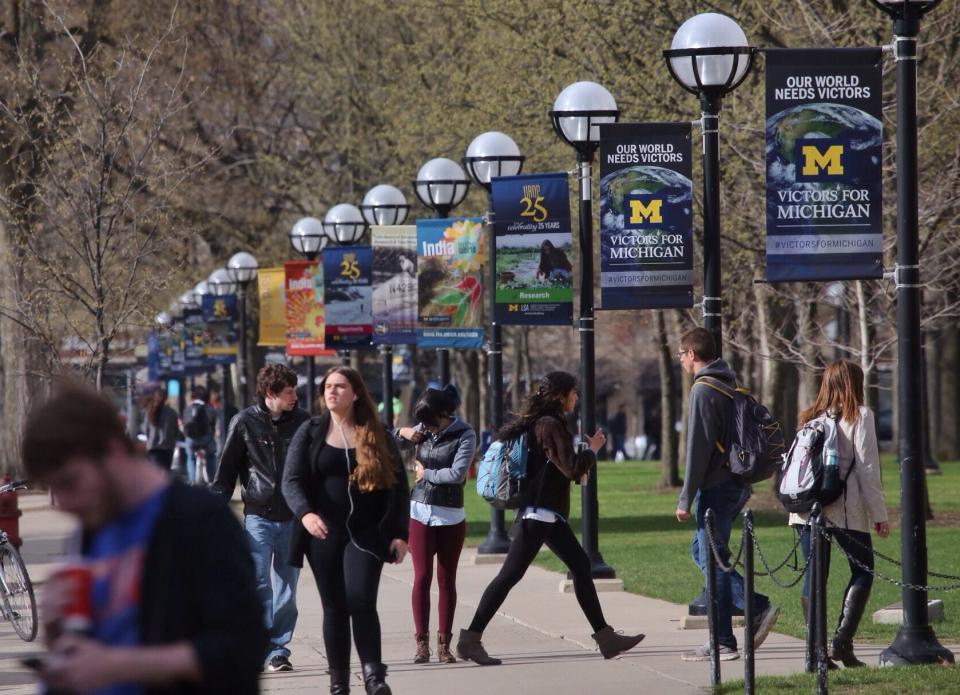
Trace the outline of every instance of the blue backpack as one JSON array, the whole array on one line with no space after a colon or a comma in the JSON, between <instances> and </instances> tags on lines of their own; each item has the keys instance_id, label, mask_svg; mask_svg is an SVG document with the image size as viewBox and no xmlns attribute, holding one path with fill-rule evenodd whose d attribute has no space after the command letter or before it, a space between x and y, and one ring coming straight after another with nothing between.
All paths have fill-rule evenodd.
<instances>
[{"instance_id":1,"label":"blue backpack","mask_svg":"<svg viewBox=\"0 0 960 695\"><path fill-rule=\"evenodd\" d=\"M526 434L522 433L515 439L504 441L495 441L488 447L480 462L477 473L477 493L496 509L515 509L520 505L524 495L526 483L528 451Z\"/></svg>"}]
</instances>

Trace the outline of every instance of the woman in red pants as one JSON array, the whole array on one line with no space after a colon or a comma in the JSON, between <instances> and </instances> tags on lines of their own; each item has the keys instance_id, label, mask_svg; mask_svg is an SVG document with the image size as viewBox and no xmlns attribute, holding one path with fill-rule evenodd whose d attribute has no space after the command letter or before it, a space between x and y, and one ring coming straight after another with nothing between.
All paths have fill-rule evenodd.
<instances>
[{"instance_id":1,"label":"woman in red pants","mask_svg":"<svg viewBox=\"0 0 960 695\"><path fill-rule=\"evenodd\" d=\"M414 416L419 425L413 428L400 428L394 433L401 445L416 444L416 483L411 492L409 531L409 548L415 571L412 599L415 626L416 652L413 663L427 663L430 657L429 640L430 595L435 557L439 590L437 656L440 663L455 663L456 659L451 652L450 645L456 601L456 571L465 536L464 481L476 448L476 437L472 428L454 415L460 401L456 388L450 384L441 389L428 389L414 406Z\"/></svg>"}]
</instances>

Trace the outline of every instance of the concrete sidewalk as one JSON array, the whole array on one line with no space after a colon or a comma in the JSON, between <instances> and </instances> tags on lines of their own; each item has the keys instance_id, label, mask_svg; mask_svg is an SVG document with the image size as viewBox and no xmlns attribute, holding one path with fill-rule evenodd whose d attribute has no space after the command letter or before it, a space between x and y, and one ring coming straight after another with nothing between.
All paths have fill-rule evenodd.
<instances>
[{"instance_id":1,"label":"concrete sidewalk","mask_svg":"<svg viewBox=\"0 0 960 695\"><path fill-rule=\"evenodd\" d=\"M379 598L384 661L390 665L388 681L396 694L452 691L462 695L500 694L549 695L617 693L669 695L703 693L709 684L709 664L681 662L680 654L706 641L706 630L684 631L679 626L686 607L623 592L599 594L608 621L619 631L646 633L646 639L634 650L615 660L603 661L590 636L591 631L572 593L560 593L561 575L532 566L486 631L483 640L491 654L505 660L501 667L480 667L471 663L412 665L411 660L414 650L410 597L413 574L409 558L403 565L385 567ZM264 675L263 692L325 692L328 684L322 637L322 609L310 570L303 570L298 592L300 616L292 648L293 673ZM22 497L24 553L32 578L40 583L53 568L72 525L66 516L49 508L47 497L32 494ZM0 693L37 693L30 672L21 666L18 659L41 649L38 643L24 644L7 624L0 624ZM461 559L458 581L458 607L454 632L468 623L484 589L500 566L474 563L475 550L466 548ZM773 633L756 656L757 675L792 674L803 669L803 644L800 640ZM743 660L722 663L723 680L742 678ZM874 664L881 647L858 646L858 655ZM354 663L354 692L363 692L358 663Z\"/></svg>"}]
</instances>

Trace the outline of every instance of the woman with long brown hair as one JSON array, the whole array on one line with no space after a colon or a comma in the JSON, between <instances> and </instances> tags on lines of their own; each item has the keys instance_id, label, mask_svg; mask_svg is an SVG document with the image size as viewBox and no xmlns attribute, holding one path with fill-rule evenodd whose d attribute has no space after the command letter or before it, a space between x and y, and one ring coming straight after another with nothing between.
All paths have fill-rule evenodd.
<instances>
[{"instance_id":1,"label":"woman with long brown hair","mask_svg":"<svg viewBox=\"0 0 960 695\"><path fill-rule=\"evenodd\" d=\"M391 691L385 681L386 667L381 660L381 632L376 606L379 582L384 562L401 562L407 551L408 523L408 485L398 448L377 418L375 406L358 372L348 367L334 367L324 377L317 405L320 415L303 424L290 443L281 486L285 500L298 521L291 543L291 564L300 567L305 554L314 574L324 609L323 634L330 674L332 695L349 694L350 631L351 625L368 695L390 695Z\"/></svg>"},{"instance_id":2,"label":"woman with long brown hair","mask_svg":"<svg viewBox=\"0 0 960 695\"><path fill-rule=\"evenodd\" d=\"M145 448L149 459L165 470L170 470L174 453L180 433L177 414L167 403L167 393L164 387L159 385L147 395L145 412L144 431L146 438Z\"/></svg>"},{"instance_id":3,"label":"woman with long brown hair","mask_svg":"<svg viewBox=\"0 0 960 695\"><path fill-rule=\"evenodd\" d=\"M882 539L890 535L883 495L877 437L873 412L864 405L864 375L860 366L845 360L838 360L826 367L815 403L800 413L799 422L800 427L814 419L825 415L836 420L838 459L840 478L846 481L843 494L834 502L823 507L827 532L848 558L851 575L845 591L838 626L832 640L829 657L840 661L847 667L864 666L853 653L853 639L871 593L873 561L871 529ZM809 557L811 543L806 514L790 514L789 523L798 529L804 554ZM809 621L809 570L804 578L802 601L805 620ZM827 571L829 571L829 557L831 544L827 544Z\"/></svg>"}]
</instances>

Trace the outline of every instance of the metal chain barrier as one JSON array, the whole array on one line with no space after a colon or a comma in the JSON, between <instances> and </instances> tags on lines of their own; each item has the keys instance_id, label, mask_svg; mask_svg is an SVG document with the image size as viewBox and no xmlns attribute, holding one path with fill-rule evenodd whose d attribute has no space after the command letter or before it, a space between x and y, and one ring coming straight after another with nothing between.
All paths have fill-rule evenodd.
<instances>
[{"instance_id":1,"label":"metal chain barrier","mask_svg":"<svg viewBox=\"0 0 960 695\"><path fill-rule=\"evenodd\" d=\"M948 592L960 590L960 577L927 571L929 575L948 580L957 580L957 583L946 585L929 585L925 586L902 582L901 580L888 576L874 568L870 568L856 558L848 554L839 543L836 544L849 562L875 577L900 587L916 591L931 592ZM845 539L849 540L863 549L869 549L875 555L898 566L902 566L901 562L883 555L861 543L846 532L847 530L830 523L830 532L827 528L823 528L819 531L828 541L832 542L831 533L837 532L843 535Z\"/></svg>"},{"instance_id":2,"label":"metal chain barrier","mask_svg":"<svg viewBox=\"0 0 960 695\"><path fill-rule=\"evenodd\" d=\"M795 554L800 542L800 535L798 534L794 545L784 560L775 568L771 568L764 554L754 529L751 526L751 533L757 553L766 572L755 572L759 576L767 576L779 587L785 589L789 589L794 587L801 582L810 564L810 555L807 556L802 568L798 567L791 568L799 573L792 581L785 583L776 576L776 572L780 571ZM805 525L808 528L811 524L809 518Z\"/></svg>"},{"instance_id":3,"label":"metal chain barrier","mask_svg":"<svg viewBox=\"0 0 960 695\"><path fill-rule=\"evenodd\" d=\"M739 567L743 567L741 562L744 546L744 535L746 531L745 526L741 533L741 542L736 557L730 565L727 565L720 559L719 552L713 533L713 525L705 522L704 527L709 547L714 556L718 567L722 572L727 573L733 572Z\"/></svg>"}]
</instances>

